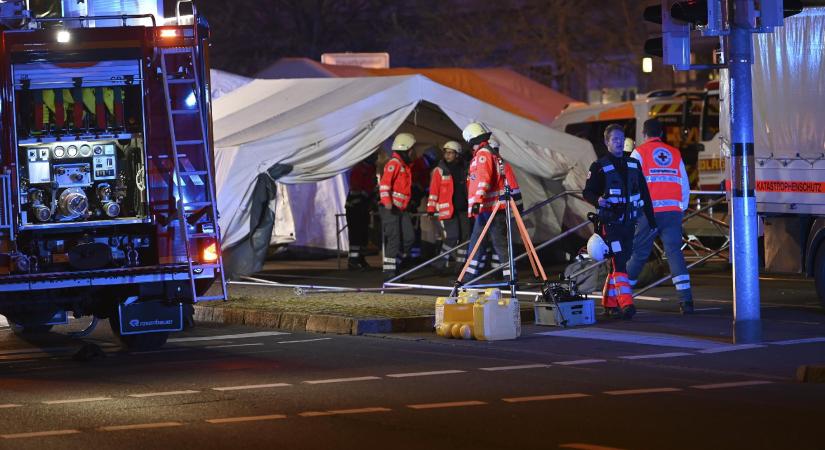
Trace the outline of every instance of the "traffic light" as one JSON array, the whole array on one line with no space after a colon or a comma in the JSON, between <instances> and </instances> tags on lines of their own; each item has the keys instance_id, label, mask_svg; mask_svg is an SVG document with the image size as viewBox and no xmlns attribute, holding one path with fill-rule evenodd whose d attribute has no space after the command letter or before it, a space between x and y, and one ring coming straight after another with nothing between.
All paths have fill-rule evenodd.
<instances>
[{"instance_id":1,"label":"traffic light","mask_svg":"<svg viewBox=\"0 0 825 450\"><path fill-rule=\"evenodd\" d=\"M662 57L664 64L676 66L678 70L690 65L690 24L675 20L671 15L671 7L678 1L670 0L663 0L661 5L648 6L644 11L644 17L646 21L661 24L662 36L645 41L645 52L651 55Z\"/></svg>"},{"instance_id":2,"label":"traffic light","mask_svg":"<svg viewBox=\"0 0 825 450\"><path fill-rule=\"evenodd\" d=\"M665 64L674 66L678 70L688 70L690 63L690 35L692 30L701 31L704 36L717 36L722 34L721 5L720 0L662 0L661 5L648 6L643 13L646 21L661 24L662 37L650 39L645 43L645 51L652 55L662 57Z\"/></svg>"}]
</instances>

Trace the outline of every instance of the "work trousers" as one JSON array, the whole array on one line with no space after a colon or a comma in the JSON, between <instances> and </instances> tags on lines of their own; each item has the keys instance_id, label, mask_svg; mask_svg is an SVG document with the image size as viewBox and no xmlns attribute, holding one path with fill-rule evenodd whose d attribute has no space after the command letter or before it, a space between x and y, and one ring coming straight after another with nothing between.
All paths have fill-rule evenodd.
<instances>
[{"instance_id":1,"label":"work trousers","mask_svg":"<svg viewBox=\"0 0 825 450\"><path fill-rule=\"evenodd\" d=\"M410 214L394 208L391 211L381 206L380 211L380 216L382 220L383 244L383 272L396 272L400 265L401 261L407 257L414 241L414 233Z\"/></svg>"},{"instance_id":2,"label":"work trousers","mask_svg":"<svg viewBox=\"0 0 825 450\"><path fill-rule=\"evenodd\" d=\"M508 261L508 249L505 211L499 210L493 219L492 223L468 267L467 274L472 277L477 276L484 265L487 246L491 243L494 251L499 257L499 261ZM475 218L468 249L470 253L478 241L485 225L489 221L491 212L484 212L478 214ZM506 268L503 272L503 276L509 277L510 273Z\"/></svg>"},{"instance_id":3,"label":"work trousers","mask_svg":"<svg viewBox=\"0 0 825 450\"><path fill-rule=\"evenodd\" d=\"M366 199L362 199L346 203L346 213L347 227L349 242L349 259L354 260L363 260L364 256L363 252L368 244L369 236L370 210L369 203Z\"/></svg>"},{"instance_id":4,"label":"work trousers","mask_svg":"<svg viewBox=\"0 0 825 450\"><path fill-rule=\"evenodd\" d=\"M441 254L447 251L470 238L470 219L464 214L456 212L451 218L439 221L443 227L445 236L442 242ZM450 254L438 259L432 265L437 268L444 268L452 256L458 266L462 266L466 261L467 252L469 251L467 247L463 247Z\"/></svg>"},{"instance_id":5,"label":"work trousers","mask_svg":"<svg viewBox=\"0 0 825 450\"><path fill-rule=\"evenodd\" d=\"M676 211L654 213L658 230L658 234L652 234L646 217L642 216L638 221L633 247L633 253L627 265L627 271L631 286L635 285L642 270L647 261L655 239L657 235L661 238L671 275L671 280L675 287L681 302L693 302L692 293L689 274L682 250L682 225L683 213Z\"/></svg>"},{"instance_id":6,"label":"work trousers","mask_svg":"<svg viewBox=\"0 0 825 450\"><path fill-rule=\"evenodd\" d=\"M606 308L625 308L633 305L632 291L627 274L627 263L633 251L633 241L635 229L635 220L627 223L619 223L606 225L603 230L603 236L612 253L612 272L608 274L603 290L602 305Z\"/></svg>"}]
</instances>

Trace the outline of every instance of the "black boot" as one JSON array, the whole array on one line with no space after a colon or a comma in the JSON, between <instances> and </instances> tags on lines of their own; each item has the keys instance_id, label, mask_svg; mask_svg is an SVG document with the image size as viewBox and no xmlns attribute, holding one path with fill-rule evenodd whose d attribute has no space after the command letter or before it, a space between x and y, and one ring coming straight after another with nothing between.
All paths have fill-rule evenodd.
<instances>
[{"instance_id":1,"label":"black boot","mask_svg":"<svg viewBox=\"0 0 825 450\"><path fill-rule=\"evenodd\" d=\"M693 301L686 301L684 302L680 302L680 312L682 315L686 315L693 314L694 312L694 305Z\"/></svg>"},{"instance_id":2,"label":"black boot","mask_svg":"<svg viewBox=\"0 0 825 450\"><path fill-rule=\"evenodd\" d=\"M631 304L621 309L621 318L624 320L631 320L634 315L635 315L636 311L636 310L635 306Z\"/></svg>"}]
</instances>

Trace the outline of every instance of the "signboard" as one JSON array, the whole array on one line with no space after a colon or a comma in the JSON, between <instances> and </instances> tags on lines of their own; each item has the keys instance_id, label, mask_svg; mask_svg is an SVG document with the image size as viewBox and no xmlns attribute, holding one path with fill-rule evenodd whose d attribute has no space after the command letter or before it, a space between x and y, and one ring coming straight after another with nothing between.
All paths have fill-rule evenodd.
<instances>
[{"instance_id":1,"label":"signboard","mask_svg":"<svg viewBox=\"0 0 825 450\"><path fill-rule=\"evenodd\" d=\"M324 53L321 57L322 64L349 66L353 66L376 69L384 69L389 68L389 54L385 52L383 53Z\"/></svg>"}]
</instances>

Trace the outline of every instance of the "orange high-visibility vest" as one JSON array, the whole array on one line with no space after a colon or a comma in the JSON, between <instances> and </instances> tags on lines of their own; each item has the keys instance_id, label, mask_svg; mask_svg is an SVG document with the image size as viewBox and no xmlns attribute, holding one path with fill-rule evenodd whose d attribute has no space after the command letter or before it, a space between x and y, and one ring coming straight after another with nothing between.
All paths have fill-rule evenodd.
<instances>
[{"instance_id":1,"label":"orange high-visibility vest","mask_svg":"<svg viewBox=\"0 0 825 450\"><path fill-rule=\"evenodd\" d=\"M681 155L679 150L665 143L659 138L650 138L636 148L641 160L643 172L650 195L654 212L683 211L682 196L682 182L680 168L682 161Z\"/></svg>"},{"instance_id":2,"label":"orange high-visibility vest","mask_svg":"<svg viewBox=\"0 0 825 450\"><path fill-rule=\"evenodd\" d=\"M439 220L447 220L453 217L454 211L453 198L454 186L453 184L454 180L448 169L439 165L432 171L427 206L427 213L437 213ZM463 180L458 181L463 183Z\"/></svg>"},{"instance_id":3,"label":"orange high-visibility vest","mask_svg":"<svg viewBox=\"0 0 825 450\"><path fill-rule=\"evenodd\" d=\"M391 159L386 164L380 181L379 190L380 203L385 206L391 205L396 207L401 210L405 210L410 201L412 179L410 166L406 164L398 153L394 152Z\"/></svg>"}]
</instances>

